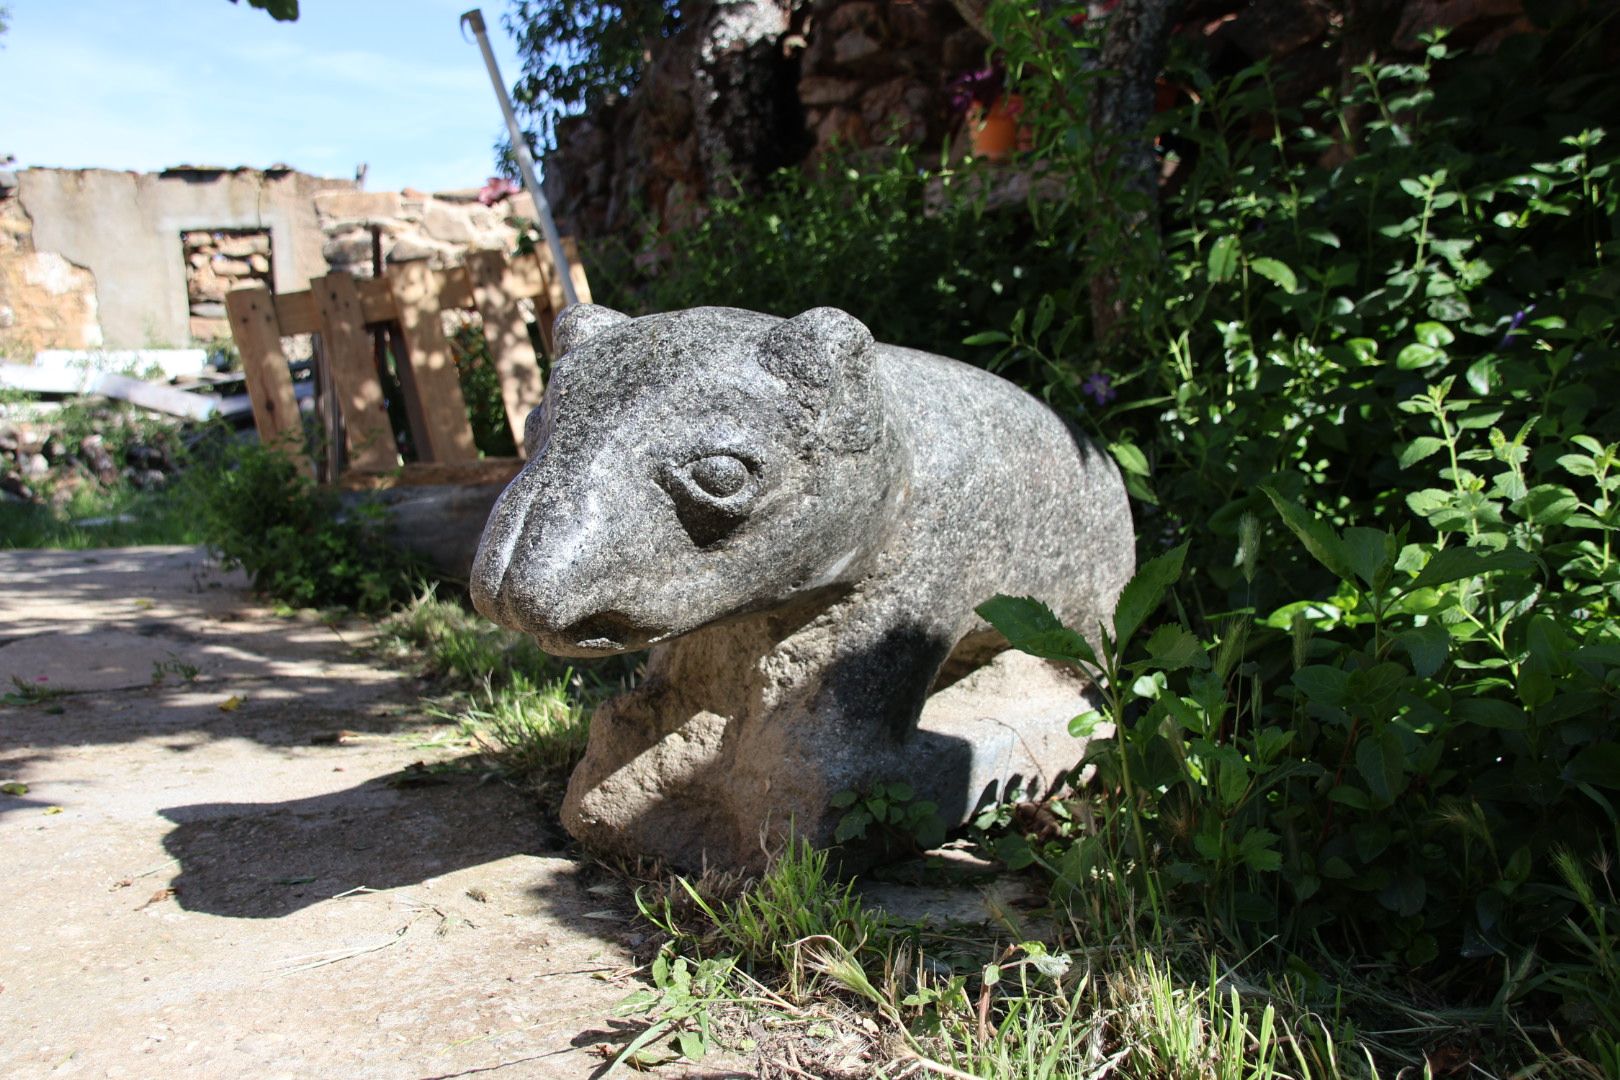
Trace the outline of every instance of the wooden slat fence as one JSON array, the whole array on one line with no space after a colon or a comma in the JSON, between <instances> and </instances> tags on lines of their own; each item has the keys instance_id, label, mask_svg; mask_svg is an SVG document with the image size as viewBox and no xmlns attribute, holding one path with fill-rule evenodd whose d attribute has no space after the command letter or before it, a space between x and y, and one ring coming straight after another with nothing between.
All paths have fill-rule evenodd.
<instances>
[{"instance_id":1,"label":"wooden slat fence","mask_svg":"<svg viewBox=\"0 0 1620 1080\"><path fill-rule=\"evenodd\" d=\"M328 469L326 478L353 489L409 484L492 483L511 477L521 465L523 421L543 396L542 375L519 301L532 300L545 349L552 350L551 327L565 300L561 282L547 251L543 250L509 259L500 252L470 252L465 265L438 272L421 262L400 264L375 279L334 272L312 280L309 291L274 296L260 285L236 289L227 296L227 312L243 364L259 437L314 471L307 451L282 338L305 333L317 335L316 355L330 438L341 428L344 469ZM520 457L479 460L466 407L443 326L442 313L455 308L478 312L501 385L504 412ZM402 467L387 410L373 335L382 327L391 331L404 410L419 461ZM591 293L572 238L564 238L575 291L587 303Z\"/></svg>"}]
</instances>

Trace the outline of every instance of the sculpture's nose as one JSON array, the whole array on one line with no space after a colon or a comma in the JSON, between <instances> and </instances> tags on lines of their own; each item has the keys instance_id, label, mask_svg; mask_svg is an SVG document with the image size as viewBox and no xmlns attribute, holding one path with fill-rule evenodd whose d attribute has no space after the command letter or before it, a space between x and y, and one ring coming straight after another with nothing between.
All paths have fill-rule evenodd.
<instances>
[{"instance_id":1,"label":"sculpture's nose","mask_svg":"<svg viewBox=\"0 0 1620 1080\"><path fill-rule=\"evenodd\" d=\"M544 489L531 463L510 483L497 500L483 531L470 574L469 591L476 610L494 622L519 630L519 613L514 606L511 583L522 576L523 551L532 549L532 538L527 538L538 496Z\"/></svg>"}]
</instances>

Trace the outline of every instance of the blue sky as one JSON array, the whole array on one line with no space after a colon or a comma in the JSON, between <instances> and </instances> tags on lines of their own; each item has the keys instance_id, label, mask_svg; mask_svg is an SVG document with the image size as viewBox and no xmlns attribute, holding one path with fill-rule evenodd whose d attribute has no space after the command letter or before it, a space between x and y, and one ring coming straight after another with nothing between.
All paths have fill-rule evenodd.
<instances>
[{"instance_id":1,"label":"blue sky","mask_svg":"<svg viewBox=\"0 0 1620 1080\"><path fill-rule=\"evenodd\" d=\"M261 167L280 162L317 175L351 178L358 163L368 163L367 190L380 191L413 187L428 191L481 186L493 170L493 145L505 128L478 46L457 25L462 11L481 6L503 77L510 86L520 71L514 47L501 24L507 0L301 0L299 21L279 24L262 11L223 0L0 0L10 11L10 29L0 40L0 155L15 154L18 166L101 167L150 171L179 164Z\"/></svg>"}]
</instances>

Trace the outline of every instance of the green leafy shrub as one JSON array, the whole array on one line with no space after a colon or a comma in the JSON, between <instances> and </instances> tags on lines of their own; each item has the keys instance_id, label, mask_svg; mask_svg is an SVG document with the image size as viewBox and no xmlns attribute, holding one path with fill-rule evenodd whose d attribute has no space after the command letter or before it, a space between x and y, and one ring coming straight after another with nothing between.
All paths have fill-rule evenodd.
<instances>
[{"instance_id":1,"label":"green leafy shrub","mask_svg":"<svg viewBox=\"0 0 1620 1080\"><path fill-rule=\"evenodd\" d=\"M1323 944L1495 991L1499 1006L1552 992L1564 1023L1613 1030L1620 986L1593 961L1613 910L1584 900L1566 870L1582 866L1591 900L1613 889L1620 773L1620 656L1613 551L1620 368L1616 363L1617 150L1603 127L1620 102L1589 26L1555 23L1486 57L1456 57L1438 40L1414 61L1361 69L1349 95L1280 109L1263 66L1218 85L1202 80L1197 105L1159 120L1167 143L1185 148L1176 186L1165 197L1163 259L1119 258L1128 334L1099 351L1075 287L1047 291L997 336L1016 366L1044 371L1051 397L1081 404L1129 475L1148 555L1181 541L1172 560L1145 563L1142 589L1157 602L1174 584L1176 619L1110 635L1093 666L1107 675L1117 738L1091 744L1101 779L1124 797L1144 884L1197 900L1230 942L1308 952ZM1085 641L1030 608L990 610L1033 649L1087 658ZM1078 175L1091 150L1078 117L1036 113L1037 143ZM1070 55L1039 51L1038 15L1004 30L1044 65L1084 64ZM1052 212L1057 225L1095 244L1098 233L1077 201ZM1356 153L1344 153L1351 111L1367 117ZM1249 138L1257 114L1281 121Z\"/></svg>"},{"instance_id":2,"label":"green leafy shrub","mask_svg":"<svg viewBox=\"0 0 1620 1080\"><path fill-rule=\"evenodd\" d=\"M257 589L289 605L304 607L346 606L365 611L379 611L408 597L419 572L414 562L390 539L384 508L361 500L345 507L334 490L318 486L283 455L255 444L227 449L216 463L195 470L196 506L204 539L225 565L247 571Z\"/></svg>"},{"instance_id":3,"label":"green leafy shrub","mask_svg":"<svg viewBox=\"0 0 1620 1080\"><path fill-rule=\"evenodd\" d=\"M493 457L516 457L516 444L506 414L499 373L492 358L482 325L469 323L458 328L451 338L452 352L473 432L475 446L481 455Z\"/></svg>"},{"instance_id":4,"label":"green leafy shrub","mask_svg":"<svg viewBox=\"0 0 1620 1080\"><path fill-rule=\"evenodd\" d=\"M822 304L843 308L865 321L879 340L961 356L972 351L962 339L987 325L1005 324L1019 307L1025 282L1067 275L1069 256L1037 235L1022 205L992 206L987 196L992 174L971 164L932 173L919 167L914 151L900 146L883 155L831 155L808 172L781 170L763 194L716 200L700 223L661 238L650 234L640 246L659 251L664 270L639 278L626 252L595 268L594 279L607 283L600 300L627 310L669 310L702 305L736 306L789 317Z\"/></svg>"}]
</instances>

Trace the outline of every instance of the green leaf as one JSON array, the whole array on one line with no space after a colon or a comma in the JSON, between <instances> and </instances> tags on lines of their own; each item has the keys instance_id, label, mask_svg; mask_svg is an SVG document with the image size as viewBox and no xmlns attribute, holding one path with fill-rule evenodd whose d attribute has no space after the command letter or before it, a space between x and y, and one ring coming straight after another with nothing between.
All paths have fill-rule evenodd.
<instances>
[{"instance_id":1,"label":"green leaf","mask_svg":"<svg viewBox=\"0 0 1620 1080\"><path fill-rule=\"evenodd\" d=\"M1562 771L1562 778L1569 783L1584 783L1612 789L1620 789L1620 743L1598 743L1586 747L1572 758Z\"/></svg>"},{"instance_id":2,"label":"green leaf","mask_svg":"<svg viewBox=\"0 0 1620 1080\"><path fill-rule=\"evenodd\" d=\"M298 0L249 0L250 6L267 12L275 21L296 21L299 16Z\"/></svg>"},{"instance_id":3,"label":"green leaf","mask_svg":"<svg viewBox=\"0 0 1620 1080\"><path fill-rule=\"evenodd\" d=\"M1445 448L1446 444L1443 439L1430 436L1422 436L1413 440L1401 449L1398 458L1401 468L1408 468Z\"/></svg>"},{"instance_id":4,"label":"green leaf","mask_svg":"<svg viewBox=\"0 0 1620 1080\"><path fill-rule=\"evenodd\" d=\"M1452 710L1454 715L1459 719L1478 726L1502 730L1521 731L1527 726L1523 710L1507 702L1495 698L1471 697L1457 701Z\"/></svg>"},{"instance_id":5,"label":"green leaf","mask_svg":"<svg viewBox=\"0 0 1620 1080\"><path fill-rule=\"evenodd\" d=\"M1280 260L1267 257L1252 259L1249 265L1252 270L1271 281L1286 292L1291 294L1298 291L1297 279L1293 270Z\"/></svg>"},{"instance_id":6,"label":"green leaf","mask_svg":"<svg viewBox=\"0 0 1620 1080\"><path fill-rule=\"evenodd\" d=\"M1208 258L1208 272L1211 282L1223 283L1232 279L1236 272L1239 249L1239 241L1236 236L1228 235L1220 238L1212 245Z\"/></svg>"},{"instance_id":7,"label":"green leaf","mask_svg":"<svg viewBox=\"0 0 1620 1080\"><path fill-rule=\"evenodd\" d=\"M1343 553L1359 578L1370 588L1378 587L1381 577L1387 576L1393 568L1396 552L1395 538L1383 530L1354 526L1345 530L1341 543Z\"/></svg>"},{"instance_id":8,"label":"green leaf","mask_svg":"<svg viewBox=\"0 0 1620 1080\"><path fill-rule=\"evenodd\" d=\"M1432 678L1445 663L1448 657L1450 636L1444 627L1436 623L1431 622L1405 631L1396 637L1396 643L1410 656L1414 673L1423 678Z\"/></svg>"},{"instance_id":9,"label":"green leaf","mask_svg":"<svg viewBox=\"0 0 1620 1080\"><path fill-rule=\"evenodd\" d=\"M1356 749L1357 767L1377 804L1389 805L1404 788L1405 754L1399 733L1395 728L1387 726L1375 734L1363 737Z\"/></svg>"},{"instance_id":10,"label":"green leaf","mask_svg":"<svg viewBox=\"0 0 1620 1080\"><path fill-rule=\"evenodd\" d=\"M987 330L969 336L963 339L962 344L969 346L982 346L1008 343L1012 340L1005 332L993 330Z\"/></svg>"},{"instance_id":11,"label":"green leaf","mask_svg":"<svg viewBox=\"0 0 1620 1080\"><path fill-rule=\"evenodd\" d=\"M892 801L903 803L912 801L915 797L915 789L910 785L903 782L892 782L887 787L888 798Z\"/></svg>"},{"instance_id":12,"label":"green leaf","mask_svg":"<svg viewBox=\"0 0 1620 1080\"><path fill-rule=\"evenodd\" d=\"M1455 337L1452 331L1442 323L1429 321L1417 324L1414 328L1414 334L1420 343L1436 348L1442 348L1455 342Z\"/></svg>"},{"instance_id":13,"label":"green leaf","mask_svg":"<svg viewBox=\"0 0 1620 1080\"><path fill-rule=\"evenodd\" d=\"M1049 292L1041 297L1031 329L1031 339L1036 340L1040 339L1052 322L1055 312L1055 299Z\"/></svg>"},{"instance_id":14,"label":"green leaf","mask_svg":"<svg viewBox=\"0 0 1620 1080\"><path fill-rule=\"evenodd\" d=\"M12 796L21 796L25 795L30 791L29 787L26 783L18 782L7 782L0 785L0 793Z\"/></svg>"},{"instance_id":15,"label":"green leaf","mask_svg":"<svg viewBox=\"0 0 1620 1080\"><path fill-rule=\"evenodd\" d=\"M1444 351L1422 343L1413 343L1404 347L1396 356L1396 367L1401 370L1416 370L1431 366L1445 358Z\"/></svg>"},{"instance_id":16,"label":"green leaf","mask_svg":"<svg viewBox=\"0 0 1620 1080\"><path fill-rule=\"evenodd\" d=\"M1123 654L1127 642L1140 627L1143 621L1160 605L1172 584L1179 580L1189 544L1183 544L1143 564L1121 592L1114 613L1114 635L1117 649Z\"/></svg>"},{"instance_id":17,"label":"green leaf","mask_svg":"<svg viewBox=\"0 0 1620 1080\"><path fill-rule=\"evenodd\" d=\"M851 807L857 802L859 797L855 791L845 789L839 792L832 797L830 804L833 808L844 809Z\"/></svg>"},{"instance_id":18,"label":"green leaf","mask_svg":"<svg viewBox=\"0 0 1620 1080\"><path fill-rule=\"evenodd\" d=\"M1300 540L1310 554L1341 579L1350 580L1355 576L1353 566L1345 554L1341 541L1330 525L1316 518L1303 508L1285 499L1272 489L1262 485L1260 489L1272 503L1287 526Z\"/></svg>"},{"instance_id":19,"label":"green leaf","mask_svg":"<svg viewBox=\"0 0 1620 1080\"><path fill-rule=\"evenodd\" d=\"M1410 917L1416 915L1422 911L1426 897L1426 884L1423 876L1409 872L1396 875L1378 894L1379 901L1382 906L1402 917Z\"/></svg>"},{"instance_id":20,"label":"green leaf","mask_svg":"<svg viewBox=\"0 0 1620 1080\"><path fill-rule=\"evenodd\" d=\"M864 810L854 810L842 817L835 829L834 839L836 843L844 843L865 835L866 827L873 819L871 814Z\"/></svg>"},{"instance_id":21,"label":"green leaf","mask_svg":"<svg viewBox=\"0 0 1620 1080\"><path fill-rule=\"evenodd\" d=\"M1586 477L1594 476L1596 472L1596 465L1592 458L1584 455L1569 454L1560 456L1557 460L1559 465L1572 475Z\"/></svg>"},{"instance_id":22,"label":"green leaf","mask_svg":"<svg viewBox=\"0 0 1620 1080\"><path fill-rule=\"evenodd\" d=\"M613 1061L611 1068L616 1068L631 1060L640 1060L640 1055L643 1049L667 1033L672 1025L668 1019L654 1022L627 1045Z\"/></svg>"},{"instance_id":23,"label":"green leaf","mask_svg":"<svg viewBox=\"0 0 1620 1080\"><path fill-rule=\"evenodd\" d=\"M695 1063L701 1061L706 1054L707 1048L704 1042L697 1032L691 1031L681 1031L677 1036L677 1042L682 1056Z\"/></svg>"},{"instance_id":24,"label":"green leaf","mask_svg":"<svg viewBox=\"0 0 1620 1080\"><path fill-rule=\"evenodd\" d=\"M1143 477L1150 477L1151 471L1147 458L1137 446L1128 442L1114 442L1109 444L1109 449L1122 469L1128 473Z\"/></svg>"},{"instance_id":25,"label":"green leaf","mask_svg":"<svg viewBox=\"0 0 1620 1080\"><path fill-rule=\"evenodd\" d=\"M1046 605L1030 597L1017 598L999 595L976 607L976 612L1005 637L1013 648L1042 658L1085 662L1097 666L1095 654L1082 636L1062 624Z\"/></svg>"},{"instance_id":26,"label":"green leaf","mask_svg":"<svg viewBox=\"0 0 1620 1080\"><path fill-rule=\"evenodd\" d=\"M1371 809L1371 802L1366 793L1355 787L1347 784L1342 784L1333 788L1328 795L1330 800L1356 809L1367 810Z\"/></svg>"},{"instance_id":27,"label":"green leaf","mask_svg":"<svg viewBox=\"0 0 1620 1080\"><path fill-rule=\"evenodd\" d=\"M1153 662L1151 666L1167 672L1189 667L1200 669L1209 669L1210 662L1202 642L1190 631L1180 625L1166 624L1156 629L1149 639L1146 648Z\"/></svg>"},{"instance_id":28,"label":"green leaf","mask_svg":"<svg viewBox=\"0 0 1620 1080\"><path fill-rule=\"evenodd\" d=\"M1312 701L1321 704L1339 706L1347 704L1350 673L1340 668L1327 665L1307 665L1296 671L1290 680Z\"/></svg>"},{"instance_id":29,"label":"green leaf","mask_svg":"<svg viewBox=\"0 0 1620 1080\"><path fill-rule=\"evenodd\" d=\"M1078 738L1090 738L1106 721L1104 714L1096 710L1092 710L1072 718L1068 725L1068 730L1071 736Z\"/></svg>"},{"instance_id":30,"label":"green leaf","mask_svg":"<svg viewBox=\"0 0 1620 1080\"><path fill-rule=\"evenodd\" d=\"M1281 855L1276 849L1278 835L1272 831L1260 828L1252 828L1244 832L1237 846L1237 852L1240 860L1258 872L1273 872L1281 868Z\"/></svg>"},{"instance_id":31,"label":"green leaf","mask_svg":"<svg viewBox=\"0 0 1620 1080\"><path fill-rule=\"evenodd\" d=\"M1516 549L1491 552L1475 548L1444 548L1433 556L1414 580L1403 587L1407 590L1435 586L1494 572L1521 572L1534 569L1537 561L1530 553Z\"/></svg>"},{"instance_id":32,"label":"green leaf","mask_svg":"<svg viewBox=\"0 0 1620 1080\"><path fill-rule=\"evenodd\" d=\"M1562 485L1544 484L1530 488L1523 497L1511 504L1510 508L1515 515L1533 524L1545 527L1561 525L1579 509L1580 503L1575 494Z\"/></svg>"}]
</instances>

